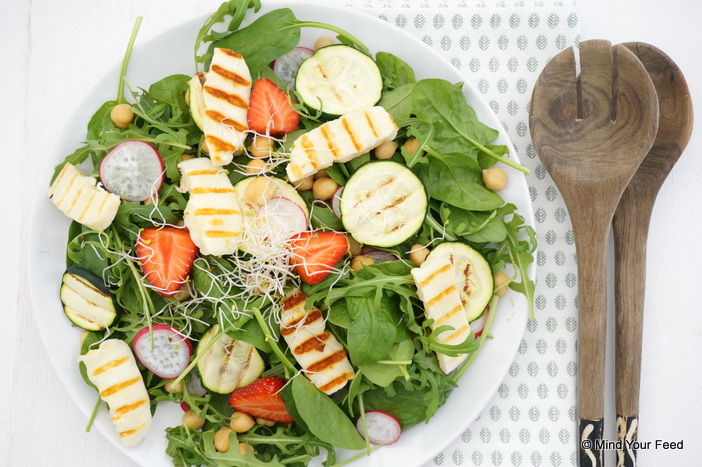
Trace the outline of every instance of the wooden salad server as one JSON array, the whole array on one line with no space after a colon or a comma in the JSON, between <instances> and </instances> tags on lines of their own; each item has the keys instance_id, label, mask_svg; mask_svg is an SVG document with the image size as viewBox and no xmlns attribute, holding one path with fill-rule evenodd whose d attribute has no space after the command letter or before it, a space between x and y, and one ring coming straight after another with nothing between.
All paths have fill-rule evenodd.
<instances>
[{"instance_id":1,"label":"wooden salad server","mask_svg":"<svg viewBox=\"0 0 702 467\"><path fill-rule=\"evenodd\" d=\"M581 42L579 49L580 74L576 74L576 58L573 48L565 50L550 60L538 78L533 91L530 108L530 130L536 151L561 192L571 217L575 238L578 267L579 332L578 338L579 465L598 467L604 464L603 450L599 442L603 437L606 311L607 242L615 209L626 186L653 143L658 125L658 100L651 79L642 64L628 48L601 40Z\"/></svg>"},{"instance_id":2,"label":"wooden salad server","mask_svg":"<svg viewBox=\"0 0 702 467\"><path fill-rule=\"evenodd\" d=\"M629 183L621 198L613 219L613 230L615 250L616 368L616 384L617 438L620 442L617 454L618 466L636 467L636 451L632 444L637 438L642 337L646 272L646 247L649 226L654 203L659 190L689 141L693 125L693 110L688 86L681 70L665 53L651 45L639 42L631 42L622 44L632 51L643 64L650 76L657 92L659 104L659 122L658 131L653 145Z\"/></svg>"}]
</instances>

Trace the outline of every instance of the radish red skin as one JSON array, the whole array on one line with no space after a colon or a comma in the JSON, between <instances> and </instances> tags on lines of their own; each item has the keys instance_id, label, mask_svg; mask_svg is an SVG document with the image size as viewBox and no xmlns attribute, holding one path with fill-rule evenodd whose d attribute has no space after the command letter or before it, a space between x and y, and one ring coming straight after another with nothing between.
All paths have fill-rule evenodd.
<instances>
[{"instance_id":1,"label":"radish red skin","mask_svg":"<svg viewBox=\"0 0 702 467\"><path fill-rule=\"evenodd\" d=\"M179 330L166 324L154 324L151 329L147 326L140 330L135 336L133 342L134 353L141 363L148 369L157 376L166 379L171 379L180 375L185 369L189 363L189 358L192 354L192 345L189 339L182 334ZM168 344L174 342L178 345L185 347L186 353L182 349L164 348L159 348L159 342L157 342L157 332L159 336L167 333ZM172 358L177 358L177 361L167 364L163 364L163 358L168 358L162 354L170 352ZM152 349L151 345L150 332L154 332L154 348ZM165 366L159 366L159 362L153 359L159 359L161 356L161 363ZM142 345L142 341L146 339ZM175 356L172 352L176 352Z\"/></svg>"},{"instance_id":2,"label":"radish red skin","mask_svg":"<svg viewBox=\"0 0 702 467\"><path fill-rule=\"evenodd\" d=\"M379 410L370 410L365 413L366 427L368 431L368 441L373 444L380 445L389 445L394 443L400 438L402 431L401 425L398 419L393 415L387 412ZM366 436L363 425L363 417L359 417L356 424L357 429L362 437Z\"/></svg>"}]
</instances>

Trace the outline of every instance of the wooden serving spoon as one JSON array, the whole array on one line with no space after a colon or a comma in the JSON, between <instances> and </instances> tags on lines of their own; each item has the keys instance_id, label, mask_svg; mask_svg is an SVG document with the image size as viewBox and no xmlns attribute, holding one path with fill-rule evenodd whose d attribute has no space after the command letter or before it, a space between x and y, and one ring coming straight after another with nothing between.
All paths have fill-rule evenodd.
<instances>
[{"instance_id":1,"label":"wooden serving spoon","mask_svg":"<svg viewBox=\"0 0 702 467\"><path fill-rule=\"evenodd\" d=\"M622 44L632 51L643 64L650 76L657 92L659 104L659 127L653 146L644 159L623 193L613 219L613 229L615 249L616 367L616 384L617 438L622 448L617 450L618 466L636 467L636 451L632 443L637 440L642 337L646 271L646 246L649 226L654 203L660 188L689 141L693 125L693 109L688 86L681 70L665 53L651 45L639 42L631 42Z\"/></svg>"},{"instance_id":2,"label":"wooden serving spoon","mask_svg":"<svg viewBox=\"0 0 702 467\"><path fill-rule=\"evenodd\" d=\"M574 49L567 49L551 59L538 78L533 91L530 109L530 128L536 151L564 197L572 222L578 259L579 329L578 343L579 355L578 398L580 426L580 466L602 466L604 458L601 443L603 436L606 311L606 271L607 243L614 211L626 186L653 143L658 125L658 100L651 79L642 64L630 50L620 45L612 47L610 41L592 40L579 44L580 73L577 77Z\"/></svg>"}]
</instances>

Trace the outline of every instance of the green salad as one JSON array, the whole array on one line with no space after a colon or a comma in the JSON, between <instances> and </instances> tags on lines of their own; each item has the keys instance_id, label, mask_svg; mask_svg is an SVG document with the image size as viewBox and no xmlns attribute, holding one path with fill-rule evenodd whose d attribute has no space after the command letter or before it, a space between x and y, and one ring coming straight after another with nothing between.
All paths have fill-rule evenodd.
<instances>
[{"instance_id":1,"label":"green salad","mask_svg":"<svg viewBox=\"0 0 702 467\"><path fill-rule=\"evenodd\" d=\"M167 76L143 89L134 89L125 76L139 24L137 20L121 71L116 99L104 103L88 122L86 142L56 167L48 196L71 220L60 296L67 319L84 330L78 372L97 391L95 413L107 409L124 446L134 446L148 436L152 417L162 404L181 404L184 424L166 429L167 451L175 465L305 465L319 455L326 466L337 465L337 449L358 451L355 460L397 440L408 427L429 421L457 386L487 339L498 300L509 289L526 297L532 315L534 284L527 273L536 247L534 230L499 192L509 183L504 166L529 172L509 157L507 146L493 144L499 132L479 122L458 84L439 79L419 79L401 56L368 49L360 40L336 26L303 20L287 7L260 14L260 0L226 1L203 25L194 43L194 73ZM313 43L301 43L301 29L328 30Z\"/></svg>"}]
</instances>

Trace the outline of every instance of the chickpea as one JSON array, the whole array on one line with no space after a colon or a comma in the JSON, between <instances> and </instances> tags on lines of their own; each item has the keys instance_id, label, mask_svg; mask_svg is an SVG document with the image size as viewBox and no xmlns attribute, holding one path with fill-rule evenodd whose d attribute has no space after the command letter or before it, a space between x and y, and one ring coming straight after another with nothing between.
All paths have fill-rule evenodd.
<instances>
[{"instance_id":1,"label":"chickpea","mask_svg":"<svg viewBox=\"0 0 702 467\"><path fill-rule=\"evenodd\" d=\"M238 450L241 455L254 454L254 447L245 443L239 443L238 446Z\"/></svg>"},{"instance_id":2,"label":"chickpea","mask_svg":"<svg viewBox=\"0 0 702 467\"><path fill-rule=\"evenodd\" d=\"M244 194L246 199L252 203L260 206L262 205L273 197L274 186L272 181L266 177L260 176L253 179L247 186Z\"/></svg>"},{"instance_id":3,"label":"chickpea","mask_svg":"<svg viewBox=\"0 0 702 467\"><path fill-rule=\"evenodd\" d=\"M194 155L186 154L182 154L181 157L181 161L190 160L190 159L194 159L195 157Z\"/></svg>"},{"instance_id":4,"label":"chickpea","mask_svg":"<svg viewBox=\"0 0 702 467\"><path fill-rule=\"evenodd\" d=\"M312 189L313 187L314 180L314 176L310 174L310 176L304 178L294 183L295 188L299 191L308 191Z\"/></svg>"},{"instance_id":5,"label":"chickpea","mask_svg":"<svg viewBox=\"0 0 702 467\"><path fill-rule=\"evenodd\" d=\"M324 177L314 181L312 190L314 198L320 200L330 200L338 189L339 185L332 179L328 177Z\"/></svg>"},{"instance_id":6,"label":"chickpea","mask_svg":"<svg viewBox=\"0 0 702 467\"><path fill-rule=\"evenodd\" d=\"M115 125L121 128L126 128L133 122L134 118L134 114L131 109L131 105L126 103L121 103L123 104L118 104L113 107L110 113L110 117Z\"/></svg>"},{"instance_id":7,"label":"chickpea","mask_svg":"<svg viewBox=\"0 0 702 467\"><path fill-rule=\"evenodd\" d=\"M349 235L347 235L347 240L349 247L348 249L348 253L352 256L356 256L361 254L363 246L354 239Z\"/></svg>"},{"instance_id":8,"label":"chickpea","mask_svg":"<svg viewBox=\"0 0 702 467\"><path fill-rule=\"evenodd\" d=\"M505 283L509 281L510 277L507 273L503 271L499 271L498 273L494 275L494 286L495 290L494 295L499 296L503 296L507 291L509 287Z\"/></svg>"},{"instance_id":9,"label":"chickpea","mask_svg":"<svg viewBox=\"0 0 702 467\"><path fill-rule=\"evenodd\" d=\"M175 300L181 301L185 300L190 297L190 294L188 290L184 287L174 294L172 298L177 299Z\"/></svg>"},{"instance_id":10,"label":"chickpea","mask_svg":"<svg viewBox=\"0 0 702 467\"><path fill-rule=\"evenodd\" d=\"M352 270L357 271L361 270L365 265L370 265L375 264L375 260L371 257L362 255L358 255L353 258L350 266Z\"/></svg>"},{"instance_id":11,"label":"chickpea","mask_svg":"<svg viewBox=\"0 0 702 467\"><path fill-rule=\"evenodd\" d=\"M248 149L250 154L254 157L261 158L265 158L270 156L273 151L274 145L275 144L274 140L268 137L259 135L254 137L252 143L250 144Z\"/></svg>"},{"instance_id":12,"label":"chickpea","mask_svg":"<svg viewBox=\"0 0 702 467\"><path fill-rule=\"evenodd\" d=\"M313 175L314 180L321 178L330 177L325 169L322 169L318 171Z\"/></svg>"},{"instance_id":13,"label":"chickpea","mask_svg":"<svg viewBox=\"0 0 702 467\"><path fill-rule=\"evenodd\" d=\"M382 160L386 160L392 158L398 146L397 142L391 141L387 141L382 143L373 150L374 155L377 159Z\"/></svg>"},{"instance_id":14,"label":"chickpea","mask_svg":"<svg viewBox=\"0 0 702 467\"><path fill-rule=\"evenodd\" d=\"M234 431L238 433L243 433L250 430L255 424L254 419L248 414L236 411L232 414L229 427Z\"/></svg>"},{"instance_id":15,"label":"chickpea","mask_svg":"<svg viewBox=\"0 0 702 467\"><path fill-rule=\"evenodd\" d=\"M425 245L415 244L411 246L409 254L409 259L419 267L426 259L430 251Z\"/></svg>"},{"instance_id":16,"label":"chickpea","mask_svg":"<svg viewBox=\"0 0 702 467\"><path fill-rule=\"evenodd\" d=\"M247 174L255 174L257 175L265 172L266 162L261 159L251 159L247 165L245 170Z\"/></svg>"},{"instance_id":17,"label":"chickpea","mask_svg":"<svg viewBox=\"0 0 702 467\"><path fill-rule=\"evenodd\" d=\"M176 221L175 225L179 227L183 227L185 224L184 225L184 220L182 219L178 219L180 220Z\"/></svg>"},{"instance_id":18,"label":"chickpea","mask_svg":"<svg viewBox=\"0 0 702 467\"><path fill-rule=\"evenodd\" d=\"M197 430L203 427L205 423L205 419L200 417L195 411L190 410L183 415L183 425L187 428L191 430Z\"/></svg>"},{"instance_id":19,"label":"chickpea","mask_svg":"<svg viewBox=\"0 0 702 467\"><path fill-rule=\"evenodd\" d=\"M255 420L258 425L270 427L274 426L276 422L271 420L268 420L257 417Z\"/></svg>"},{"instance_id":20,"label":"chickpea","mask_svg":"<svg viewBox=\"0 0 702 467\"><path fill-rule=\"evenodd\" d=\"M219 452L227 452L230 448L230 444L229 435L233 430L228 427L221 427L215 434L214 439L214 443L215 449Z\"/></svg>"},{"instance_id":21,"label":"chickpea","mask_svg":"<svg viewBox=\"0 0 702 467\"><path fill-rule=\"evenodd\" d=\"M175 379L170 379L164 384L164 388L167 392L171 394L175 394L182 393L183 391L183 385L182 381L179 381L178 384L174 384Z\"/></svg>"},{"instance_id":22,"label":"chickpea","mask_svg":"<svg viewBox=\"0 0 702 467\"><path fill-rule=\"evenodd\" d=\"M482 178L485 185L489 190L499 191L505 188L507 181L507 174L503 170L498 167L491 167L482 171Z\"/></svg>"},{"instance_id":23,"label":"chickpea","mask_svg":"<svg viewBox=\"0 0 702 467\"><path fill-rule=\"evenodd\" d=\"M409 154L415 154L420 148L420 144L416 137L410 137L404 142L403 147L407 150Z\"/></svg>"},{"instance_id":24,"label":"chickpea","mask_svg":"<svg viewBox=\"0 0 702 467\"><path fill-rule=\"evenodd\" d=\"M320 36L315 42L314 46L314 50L316 51L321 48L331 45L335 44L336 42L334 38L327 36Z\"/></svg>"}]
</instances>

